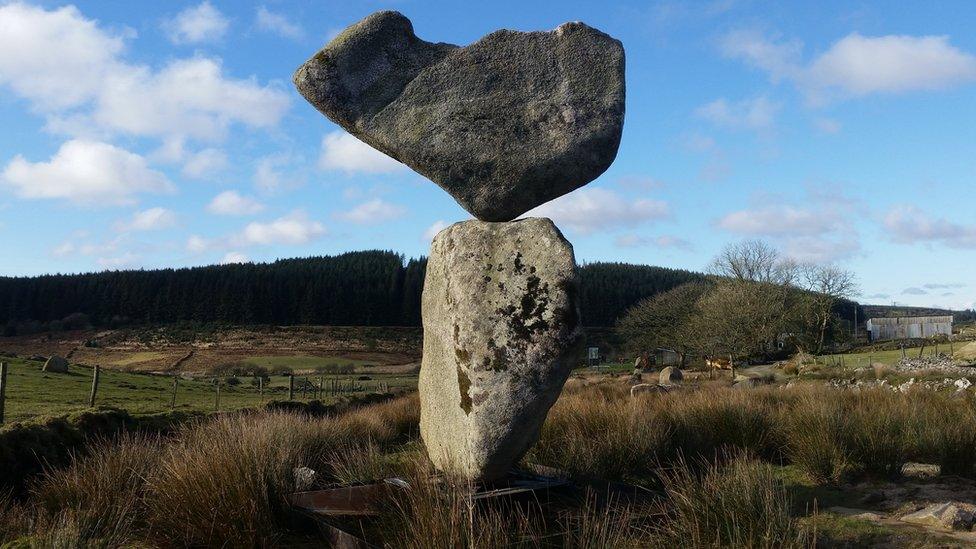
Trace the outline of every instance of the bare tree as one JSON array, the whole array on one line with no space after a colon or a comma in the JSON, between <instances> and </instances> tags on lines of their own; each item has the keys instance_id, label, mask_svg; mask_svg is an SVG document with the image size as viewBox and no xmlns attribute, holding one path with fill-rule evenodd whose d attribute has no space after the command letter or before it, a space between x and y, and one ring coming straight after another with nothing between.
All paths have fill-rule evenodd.
<instances>
[{"instance_id":1,"label":"bare tree","mask_svg":"<svg viewBox=\"0 0 976 549\"><path fill-rule=\"evenodd\" d=\"M776 288L769 284L733 279L722 282L700 300L698 306L700 314L696 319L694 326L699 337L698 344L704 354L715 356L730 355L734 360L766 354L784 329L791 310L782 299L770 299L771 290Z\"/></svg>"},{"instance_id":2,"label":"bare tree","mask_svg":"<svg viewBox=\"0 0 976 549\"><path fill-rule=\"evenodd\" d=\"M779 285L790 285L795 283L797 275L797 264L792 260L784 257L772 246L761 240L747 240L727 245L711 263L709 269L712 274L719 276L737 280Z\"/></svg>"},{"instance_id":3,"label":"bare tree","mask_svg":"<svg viewBox=\"0 0 976 549\"><path fill-rule=\"evenodd\" d=\"M617 325L617 330L629 345L639 351L646 351L659 347L670 348L678 353L683 367L689 352L697 348L700 341L695 319L699 314L698 303L711 289L712 285L704 282L693 282L684 284L641 301L626 312Z\"/></svg>"},{"instance_id":4,"label":"bare tree","mask_svg":"<svg viewBox=\"0 0 976 549\"><path fill-rule=\"evenodd\" d=\"M824 346L827 329L834 316L834 308L839 300L851 297L857 290L856 280L853 273L833 265L806 264L801 270L803 288L809 292L807 299L809 317L812 321L814 328L813 332L815 336L813 348L816 353L821 353Z\"/></svg>"}]
</instances>

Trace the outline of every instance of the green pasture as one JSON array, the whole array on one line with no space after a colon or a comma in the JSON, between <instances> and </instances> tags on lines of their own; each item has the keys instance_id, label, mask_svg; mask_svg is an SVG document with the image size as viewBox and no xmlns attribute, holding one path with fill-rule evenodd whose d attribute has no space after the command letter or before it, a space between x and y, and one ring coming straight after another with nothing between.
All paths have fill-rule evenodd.
<instances>
[{"instance_id":1,"label":"green pasture","mask_svg":"<svg viewBox=\"0 0 976 549\"><path fill-rule=\"evenodd\" d=\"M59 415L87 409L94 369L72 364L68 373L62 374L41 372L42 363L14 358L0 358L9 364L6 388L5 423L41 416ZM174 383L174 376L169 376L123 372L102 368L95 405L122 408L133 414L148 414L172 410L191 411L214 411L217 407L217 390L212 378L179 379L175 409L171 407ZM329 395L332 381L337 380L346 391L352 381L357 392L373 392L386 387L395 388L416 386L416 377L405 375L371 375L369 380L359 380L360 374L340 376L295 375L296 400L313 400L313 389L322 381L325 392L322 400L327 402L335 398ZM275 375L267 383L262 397L254 378L238 378L238 385L228 384L226 379L221 381L219 406L222 411L259 406L267 400L287 400L288 377Z\"/></svg>"}]
</instances>

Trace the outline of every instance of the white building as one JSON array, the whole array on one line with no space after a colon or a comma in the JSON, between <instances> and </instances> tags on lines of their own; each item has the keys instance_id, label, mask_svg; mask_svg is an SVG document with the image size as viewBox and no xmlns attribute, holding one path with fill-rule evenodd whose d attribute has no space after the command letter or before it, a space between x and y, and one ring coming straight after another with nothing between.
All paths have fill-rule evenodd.
<instances>
[{"instance_id":1,"label":"white building","mask_svg":"<svg viewBox=\"0 0 976 549\"><path fill-rule=\"evenodd\" d=\"M953 316L900 317L870 318L866 324L866 328L870 335L871 341L884 340L918 338L925 338L940 335L952 336Z\"/></svg>"}]
</instances>

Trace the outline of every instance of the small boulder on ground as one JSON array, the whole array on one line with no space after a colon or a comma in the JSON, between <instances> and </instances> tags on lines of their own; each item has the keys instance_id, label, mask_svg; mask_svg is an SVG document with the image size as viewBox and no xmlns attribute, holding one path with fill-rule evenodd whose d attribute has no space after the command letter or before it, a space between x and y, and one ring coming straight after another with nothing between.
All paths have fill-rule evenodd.
<instances>
[{"instance_id":1,"label":"small boulder on ground","mask_svg":"<svg viewBox=\"0 0 976 549\"><path fill-rule=\"evenodd\" d=\"M920 510L905 516L900 519L908 523L934 527L946 530L967 531L971 529L976 519L972 510L963 507L964 504L953 502L942 503L929 505Z\"/></svg>"},{"instance_id":2,"label":"small boulder on ground","mask_svg":"<svg viewBox=\"0 0 976 549\"><path fill-rule=\"evenodd\" d=\"M683 379L683 375L680 369L671 366L665 368L660 372L659 379L659 383L662 385L671 385L680 383Z\"/></svg>"},{"instance_id":3,"label":"small boulder on ground","mask_svg":"<svg viewBox=\"0 0 976 549\"><path fill-rule=\"evenodd\" d=\"M669 391L669 388L665 386L656 384L648 384L639 384L632 386L630 391L631 397L635 397L644 394L665 393Z\"/></svg>"},{"instance_id":4,"label":"small boulder on ground","mask_svg":"<svg viewBox=\"0 0 976 549\"><path fill-rule=\"evenodd\" d=\"M56 355L52 355L46 362L41 370L45 372L56 373L67 373L69 365L66 359Z\"/></svg>"}]
</instances>

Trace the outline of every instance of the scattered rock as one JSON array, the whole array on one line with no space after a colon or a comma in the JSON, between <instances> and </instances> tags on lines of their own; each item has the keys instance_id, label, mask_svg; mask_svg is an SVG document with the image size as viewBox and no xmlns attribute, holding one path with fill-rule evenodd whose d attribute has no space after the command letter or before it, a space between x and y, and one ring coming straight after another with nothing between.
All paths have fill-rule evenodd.
<instances>
[{"instance_id":1,"label":"scattered rock","mask_svg":"<svg viewBox=\"0 0 976 549\"><path fill-rule=\"evenodd\" d=\"M46 361L42 369L43 372L58 373L67 373L69 366L67 360L57 355L53 355Z\"/></svg>"},{"instance_id":2,"label":"scattered rock","mask_svg":"<svg viewBox=\"0 0 976 549\"><path fill-rule=\"evenodd\" d=\"M537 206L583 186L603 173L615 159L623 128L625 89L623 45L617 40L582 23L566 23L549 32L496 31L465 47L427 42L417 38L408 19L395 11L378 11L346 29L298 69L292 79L301 94L323 114L361 140L419 172L443 188L479 220L509 221Z\"/></svg>"},{"instance_id":3,"label":"scattered rock","mask_svg":"<svg viewBox=\"0 0 976 549\"><path fill-rule=\"evenodd\" d=\"M879 490L875 490L865 495L862 499L862 503L870 505L878 504L886 500L885 493Z\"/></svg>"},{"instance_id":4,"label":"scattered rock","mask_svg":"<svg viewBox=\"0 0 976 549\"><path fill-rule=\"evenodd\" d=\"M665 393L669 391L669 387L657 384L639 384L631 387L630 394L632 398L642 394Z\"/></svg>"},{"instance_id":5,"label":"scattered rock","mask_svg":"<svg viewBox=\"0 0 976 549\"><path fill-rule=\"evenodd\" d=\"M659 377L659 383L663 385L679 384L683 379L683 375L680 369L668 366L661 370Z\"/></svg>"},{"instance_id":6,"label":"scattered rock","mask_svg":"<svg viewBox=\"0 0 976 549\"><path fill-rule=\"evenodd\" d=\"M295 488L297 492L308 491L313 487L317 477L316 471L306 466L302 466L293 469L293 474L295 482Z\"/></svg>"},{"instance_id":7,"label":"scattered rock","mask_svg":"<svg viewBox=\"0 0 976 549\"><path fill-rule=\"evenodd\" d=\"M900 519L904 522L957 531L971 529L976 518L971 510L963 508L960 504L953 502L946 502L927 506L920 510L905 516Z\"/></svg>"},{"instance_id":8,"label":"scattered rock","mask_svg":"<svg viewBox=\"0 0 976 549\"><path fill-rule=\"evenodd\" d=\"M746 377L748 378L738 380L734 383L731 388L740 390L745 389L751 389L757 387L760 383L759 379L754 378L750 378Z\"/></svg>"},{"instance_id":9,"label":"scattered rock","mask_svg":"<svg viewBox=\"0 0 976 549\"><path fill-rule=\"evenodd\" d=\"M504 476L538 438L539 430L583 349L579 312L579 280L572 247L549 219L532 218L506 223L471 221L455 224L438 234L432 243L423 294L424 350L419 382L421 405L421 434L434 466L471 479L488 480Z\"/></svg>"}]
</instances>

